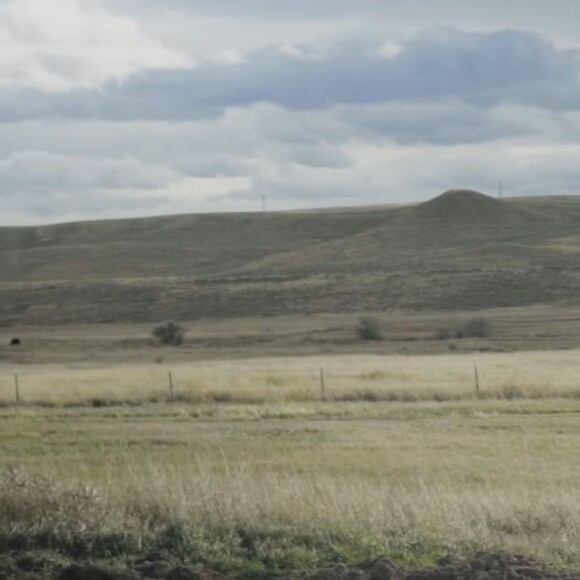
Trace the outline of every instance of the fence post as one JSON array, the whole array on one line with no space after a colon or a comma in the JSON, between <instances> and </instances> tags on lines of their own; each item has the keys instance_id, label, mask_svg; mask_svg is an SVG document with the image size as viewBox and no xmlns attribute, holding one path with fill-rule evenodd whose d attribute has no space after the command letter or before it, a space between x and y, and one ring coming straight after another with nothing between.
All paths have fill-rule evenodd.
<instances>
[{"instance_id":1,"label":"fence post","mask_svg":"<svg viewBox=\"0 0 580 580\"><path fill-rule=\"evenodd\" d=\"M19 382L19 378L17 373L14 374L15 386L15 392L16 402L17 406L20 406L20 395Z\"/></svg>"},{"instance_id":2,"label":"fence post","mask_svg":"<svg viewBox=\"0 0 580 580\"><path fill-rule=\"evenodd\" d=\"M325 382L324 371L322 367L320 369L320 375L321 395L321 400L324 401L326 400L326 387Z\"/></svg>"},{"instance_id":3,"label":"fence post","mask_svg":"<svg viewBox=\"0 0 580 580\"><path fill-rule=\"evenodd\" d=\"M474 365L475 377L475 382L476 394L477 398L480 398L480 387L479 378L478 369L477 365Z\"/></svg>"},{"instance_id":4,"label":"fence post","mask_svg":"<svg viewBox=\"0 0 580 580\"><path fill-rule=\"evenodd\" d=\"M170 370L168 374L169 379L170 399L171 402L175 401L174 400L174 386L172 373Z\"/></svg>"}]
</instances>

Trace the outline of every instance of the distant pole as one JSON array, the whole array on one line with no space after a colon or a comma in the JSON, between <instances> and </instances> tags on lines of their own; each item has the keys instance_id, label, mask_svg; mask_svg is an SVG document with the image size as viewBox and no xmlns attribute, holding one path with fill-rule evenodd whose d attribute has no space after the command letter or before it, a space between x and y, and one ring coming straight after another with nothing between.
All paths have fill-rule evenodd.
<instances>
[{"instance_id":1,"label":"distant pole","mask_svg":"<svg viewBox=\"0 0 580 580\"><path fill-rule=\"evenodd\" d=\"M262 195L262 212L266 212L267 208L266 197L266 195Z\"/></svg>"},{"instance_id":2,"label":"distant pole","mask_svg":"<svg viewBox=\"0 0 580 580\"><path fill-rule=\"evenodd\" d=\"M171 370L168 374L169 380L170 397L170 401L173 402L174 400L174 386L172 374Z\"/></svg>"},{"instance_id":3,"label":"distant pole","mask_svg":"<svg viewBox=\"0 0 580 580\"><path fill-rule=\"evenodd\" d=\"M503 184L502 180L499 180L498 187L499 195L499 199L503 199Z\"/></svg>"},{"instance_id":4,"label":"distant pole","mask_svg":"<svg viewBox=\"0 0 580 580\"><path fill-rule=\"evenodd\" d=\"M20 406L20 397L19 382L19 378L17 373L16 372L14 376L15 382L15 390L16 402L17 406Z\"/></svg>"},{"instance_id":5,"label":"distant pole","mask_svg":"<svg viewBox=\"0 0 580 580\"><path fill-rule=\"evenodd\" d=\"M322 367L320 369L320 375L321 395L321 400L324 401L326 400L326 391L325 382L324 371Z\"/></svg>"},{"instance_id":6,"label":"distant pole","mask_svg":"<svg viewBox=\"0 0 580 580\"><path fill-rule=\"evenodd\" d=\"M480 387L479 378L478 369L477 365L474 365L475 376L475 380L476 394L477 398L480 398Z\"/></svg>"}]
</instances>

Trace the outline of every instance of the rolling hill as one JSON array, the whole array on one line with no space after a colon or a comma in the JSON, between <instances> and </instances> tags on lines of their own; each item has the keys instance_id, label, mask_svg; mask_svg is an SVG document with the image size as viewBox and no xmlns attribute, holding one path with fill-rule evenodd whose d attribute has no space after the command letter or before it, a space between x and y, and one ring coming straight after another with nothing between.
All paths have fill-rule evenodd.
<instances>
[{"instance_id":1,"label":"rolling hill","mask_svg":"<svg viewBox=\"0 0 580 580\"><path fill-rule=\"evenodd\" d=\"M142 321L319 312L351 312L380 309L472 309L575 301L580 287L580 197L516 198L502 201L473 191L450 191L422 204L297 212L189 215L15 228L0 228L0 325Z\"/></svg>"}]
</instances>

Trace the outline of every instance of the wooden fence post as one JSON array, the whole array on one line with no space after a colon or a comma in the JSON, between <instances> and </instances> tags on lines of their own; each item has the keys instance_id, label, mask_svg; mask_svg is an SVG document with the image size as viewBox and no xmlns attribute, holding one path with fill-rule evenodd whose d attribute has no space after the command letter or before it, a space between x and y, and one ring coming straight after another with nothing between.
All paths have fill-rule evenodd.
<instances>
[{"instance_id":1,"label":"wooden fence post","mask_svg":"<svg viewBox=\"0 0 580 580\"><path fill-rule=\"evenodd\" d=\"M320 369L320 375L321 395L321 400L324 401L326 400L326 387L325 382L324 371L322 367Z\"/></svg>"},{"instance_id":2,"label":"wooden fence post","mask_svg":"<svg viewBox=\"0 0 580 580\"><path fill-rule=\"evenodd\" d=\"M175 401L174 400L174 386L172 373L170 370L168 374L169 379L170 399L171 402Z\"/></svg>"},{"instance_id":3,"label":"wooden fence post","mask_svg":"<svg viewBox=\"0 0 580 580\"><path fill-rule=\"evenodd\" d=\"M17 406L20 406L20 393L19 382L19 378L17 373L14 374L15 386L15 392L16 402Z\"/></svg>"},{"instance_id":4,"label":"wooden fence post","mask_svg":"<svg viewBox=\"0 0 580 580\"><path fill-rule=\"evenodd\" d=\"M479 378L478 369L477 365L474 365L475 377L475 382L476 394L477 398L480 398L480 387Z\"/></svg>"}]
</instances>

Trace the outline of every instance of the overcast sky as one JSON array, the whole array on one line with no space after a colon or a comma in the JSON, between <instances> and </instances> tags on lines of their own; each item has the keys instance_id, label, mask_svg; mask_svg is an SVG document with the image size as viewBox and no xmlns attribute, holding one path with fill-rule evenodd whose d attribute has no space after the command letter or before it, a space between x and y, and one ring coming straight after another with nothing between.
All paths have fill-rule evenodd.
<instances>
[{"instance_id":1,"label":"overcast sky","mask_svg":"<svg viewBox=\"0 0 580 580\"><path fill-rule=\"evenodd\" d=\"M260 211L263 195L272 210L426 200L449 188L472 188L495 195L501 178L507 195L578 194L580 185L580 0L220 0L0 0L0 225L15 225L189 212Z\"/></svg>"}]
</instances>

